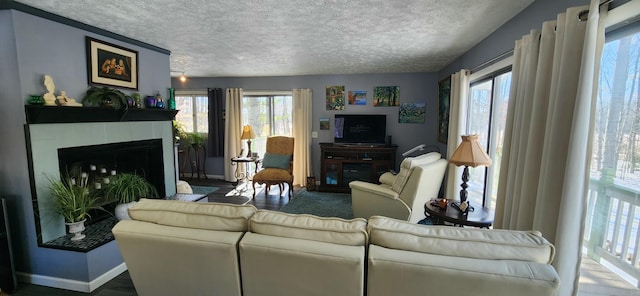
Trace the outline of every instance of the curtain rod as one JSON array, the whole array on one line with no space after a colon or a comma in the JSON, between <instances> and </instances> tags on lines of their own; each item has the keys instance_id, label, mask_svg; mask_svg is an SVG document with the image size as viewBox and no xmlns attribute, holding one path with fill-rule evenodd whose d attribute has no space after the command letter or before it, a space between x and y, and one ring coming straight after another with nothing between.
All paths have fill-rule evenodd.
<instances>
[{"instance_id":1,"label":"curtain rod","mask_svg":"<svg viewBox=\"0 0 640 296\"><path fill-rule=\"evenodd\" d=\"M493 58L478 65L470 70L471 74L485 68L502 60L507 57L512 55L513 53L513 49L511 49Z\"/></svg>"},{"instance_id":2,"label":"curtain rod","mask_svg":"<svg viewBox=\"0 0 640 296\"><path fill-rule=\"evenodd\" d=\"M493 58L478 65L470 70L470 74L478 71L500 61L501 60L513 54L513 49L511 49ZM609 4L613 2L615 0L605 0L598 5L601 6ZM586 14L588 14L588 10L587 9Z\"/></svg>"},{"instance_id":3,"label":"curtain rod","mask_svg":"<svg viewBox=\"0 0 640 296\"><path fill-rule=\"evenodd\" d=\"M587 21L588 19L589 10L587 9L588 10L584 10L579 13L578 18L581 21ZM599 7L601 7L605 5L607 5L613 2L613 0L603 0L599 5ZM611 10L612 7L610 5L607 10Z\"/></svg>"}]
</instances>

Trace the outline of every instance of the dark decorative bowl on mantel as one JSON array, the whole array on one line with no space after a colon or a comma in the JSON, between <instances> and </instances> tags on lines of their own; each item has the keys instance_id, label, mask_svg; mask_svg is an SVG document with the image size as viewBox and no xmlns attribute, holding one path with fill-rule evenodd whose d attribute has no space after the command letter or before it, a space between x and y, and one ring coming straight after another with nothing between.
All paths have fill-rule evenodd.
<instances>
[{"instance_id":1,"label":"dark decorative bowl on mantel","mask_svg":"<svg viewBox=\"0 0 640 296\"><path fill-rule=\"evenodd\" d=\"M83 106L88 107L108 107L118 109L122 109L127 108L127 104L126 95L119 90L113 88L105 87L95 87L95 86L88 89L84 98L82 102Z\"/></svg>"}]
</instances>

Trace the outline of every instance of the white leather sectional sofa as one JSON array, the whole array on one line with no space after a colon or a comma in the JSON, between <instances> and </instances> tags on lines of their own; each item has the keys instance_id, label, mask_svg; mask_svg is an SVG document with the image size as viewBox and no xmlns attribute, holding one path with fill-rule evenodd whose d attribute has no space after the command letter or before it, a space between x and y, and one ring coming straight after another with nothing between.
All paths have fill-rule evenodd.
<instances>
[{"instance_id":1,"label":"white leather sectional sofa","mask_svg":"<svg viewBox=\"0 0 640 296\"><path fill-rule=\"evenodd\" d=\"M538 233L530 232L460 228L445 226L424 226L380 216L348 220L259 210L250 205L243 206L213 203L191 203L187 202L143 199L128 211L132 220L121 221L112 229L136 289L139 295L297 295L520 295L556 295L559 283L558 275L550 264L554 255L554 247Z\"/></svg>"}]
</instances>

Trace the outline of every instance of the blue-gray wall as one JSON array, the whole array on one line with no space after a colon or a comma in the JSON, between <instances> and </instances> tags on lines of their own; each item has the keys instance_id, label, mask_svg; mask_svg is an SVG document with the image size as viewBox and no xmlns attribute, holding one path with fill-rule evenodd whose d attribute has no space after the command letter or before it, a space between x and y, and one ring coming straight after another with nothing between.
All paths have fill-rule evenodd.
<instances>
[{"instance_id":1,"label":"blue-gray wall","mask_svg":"<svg viewBox=\"0 0 640 296\"><path fill-rule=\"evenodd\" d=\"M513 50L516 40L520 39L527 34L533 29L541 29L543 21L555 20L558 14L565 12L567 8L584 5L589 5L590 0L536 0L526 8L471 49L462 56L437 73L439 77L444 77L462 69L467 69L472 70L478 66L506 52ZM616 0L609 6L611 8L621 5L631 0Z\"/></svg>"},{"instance_id":2,"label":"blue-gray wall","mask_svg":"<svg viewBox=\"0 0 640 296\"><path fill-rule=\"evenodd\" d=\"M530 5L483 40L462 56L436 73L418 73L343 75L320 75L269 77L211 77L189 78L185 83L172 78L172 86L179 90L195 89L240 87L246 90L288 90L292 88L313 88L313 130L319 132L319 138L313 139L312 162L314 175L319 176L320 164L318 142L333 142L331 131L319 131L319 118L324 117L332 118L335 113L379 113L388 115L387 133L392 136L394 143L399 145L398 154L419 144L436 145L444 155L447 147L437 141L437 104L436 97L437 81L461 69L473 69L494 58L512 50L516 40L529 33L530 30L540 28L544 21L556 19L557 14L564 12L568 7L589 5L589 0L536 0ZM400 85L401 102L416 102L425 101L427 105L427 118L425 124L397 124L398 107L373 107L371 101L373 86ZM326 85L345 85L345 90L367 90L367 107L347 105L344 111L325 111L324 99ZM223 158L207 158L207 174L223 175ZM630 0L616 0L611 7L618 6Z\"/></svg>"},{"instance_id":3,"label":"blue-gray wall","mask_svg":"<svg viewBox=\"0 0 640 296\"><path fill-rule=\"evenodd\" d=\"M65 90L68 96L80 101L89 87L87 77L85 35L139 51L139 86L141 95L152 94L157 90L164 90L170 86L170 76L169 55L132 44L100 35L92 30L86 30L52 21L16 10L0 10L0 90L0 120L2 141L0 143L0 194L7 199L16 266L17 271L35 275L89 282L123 262L115 242L111 242L88 253L72 252L38 247L33 212L24 129L25 119L24 106L29 94L42 94L46 92L43 82L43 75L48 74L54 79L57 94L60 90Z\"/></svg>"},{"instance_id":4,"label":"blue-gray wall","mask_svg":"<svg viewBox=\"0 0 640 296\"><path fill-rule=\"evenodd\" d=\"M437 141L437 103L435 99L437 90L435 73L400 73L396 74L329 75L286 76L278 77L204 78L190 78L184 83L176 79L172 79L172 84L177 90L186 89L226 88L237 87L246 90L290 90L294 88L311 88L313 92L312 117L312 130L318 132L318 138L312 140L312 159L313 173L316 177L320 177L320 152L319 143L328 142L333 142L333 122L329 130L319 130L319 118L330 118L332 123L334 114L357 114L362 113L387 115L387 135L392 136L392 143L399 145L397 159L401 159L401 153L419 144L435 145L443 151L445 146ZM421 102L426 103L426 118L425 123L417 124L398 124L399 107L373 107L373 89L377 86L400 86L400 101L404 103ZM353 90L367 90L367 102L366 106L346 104L344 111L326 110L325 102L326 86L345 85L345 92ZM224 159L219 157L207 159L207 174L223 175L223 167Z\"/></svg>"}]
</instances>

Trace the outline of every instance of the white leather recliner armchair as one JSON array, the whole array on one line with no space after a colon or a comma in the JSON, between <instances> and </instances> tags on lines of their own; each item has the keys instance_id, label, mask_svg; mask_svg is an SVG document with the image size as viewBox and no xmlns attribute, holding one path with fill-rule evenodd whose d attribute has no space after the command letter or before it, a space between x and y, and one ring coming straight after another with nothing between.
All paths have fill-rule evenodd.
<instances>
[{"instance_id":1,"label":"white leather recliner armchair","mask_svg":"<svg viewBox=\"0 0 640 296\"><path fill-rule=\"evenodd\" d=\"M381 184L376 184L360 181L353 181L349 183L351 189L353 213L354 217L368 218L377 215L403 220L415 223L425 218L424 205L430 199L437 198L446 169L448 163L446 159L442 159L440 153L432 152L419 156L406 158L402 161L399 173L395 175L390 173L382 174L379 180Z\"/></svg>"}]
</instances>

